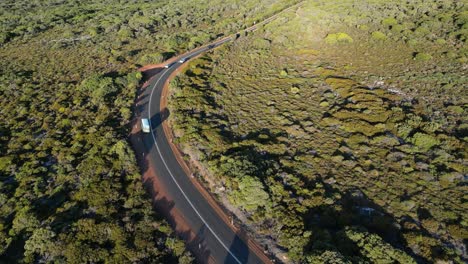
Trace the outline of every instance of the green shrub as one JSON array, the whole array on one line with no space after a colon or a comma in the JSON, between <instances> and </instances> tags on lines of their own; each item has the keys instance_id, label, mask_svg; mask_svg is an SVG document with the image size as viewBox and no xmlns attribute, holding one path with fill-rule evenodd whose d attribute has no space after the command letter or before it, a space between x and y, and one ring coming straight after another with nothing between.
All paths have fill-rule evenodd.
<instances>
[{"instance_id":1,"label":"green shrub","mask_svg":"<svg viewBox=\"0 0 468 264\"><path fill-rule=\"evenodd\" d=\"M144 64L156 64L160 63L164 61L164 57L162 54L158 53L153 53L149 54L146 54L142 56L139 60L139 63Z\"/></svg>"},{"instance_id":2,"label":"green shrub","mask_svg":"<svg viewBox=\"0 0 468 264\"><path fill-rule=\"evenodd\" d=\"M468 11L462 11L464 12L460 12L457 16L457 23L460 25L467 24L468 22Z\"/></svg>"},{"instance_id":3,"label":"green shrub","mask_svg":"<svg viewBox=\"0 0 468 264\"><path fill-rule=\"evenodd\" d=\"M402 25L396 24L398 25L393 25L391 28L392 31L398 33L403 32L401 31L405 30L405 27Z\"/></svg>"},{"instance_id":4,"label":"green shrub","mask_svg":"<svg viewBox=\"0 0 468 264\"><path fill-rule=\"evenodd\" d=\"M326 38L325 37L325 42L329 44L346 43L352 43L353 41L353 40L348 34L341 32L333 34L328 34Z\"/></svg>"},{"instance_id":5,"label":"green shrub","mask_svg":"<svg viewBox=\"0 0 468 264\"><path fill-rule=\"evenodd\" d=\"M361 253L362 254L369 257L371 263L416 263L411 257L403 251L392 247L391 245L387 243L379 236L375 234L370 233L363 228L355 227L350 227L340 232L340 236L341 235L352 241L358 246Z\"/></svg>"},{"instance_id":6,"label":"green shrub","mask_svg":"<svg viewBox=\"0 0 468 264\"><path fill-rule=\"evenodd\" d=\"M365 25L359 25L358 27L360 30L367 31L369 30L369 26Z\"/></svg>"},{"instance_id":7,"label":"green shrub","mask_svg":"<svg viewBox=\"0 0 468 264\"><path fill-rule=\"evenodd\" d=\"M424 53L418 53L414 56L414 60L419 61L428 61L432 59L433 58L430 54Z\"/></svg>"},{"instance_id":8,"label":"green shrub","mask_svg":"<svg viewBox=\"0 0 468 264\"><path fill-rule=\"evenodd\" d=\"M415 39L411 39L407 40L407 43L408 45L413 47L418 45L420 43Z\"/></svg>"},{"instance_id":9,"label":"green shrub","mask_svg":"<svg viewBox=\"0 0 468 264\"><path fill-rule=\"evenodd\" d=\"M372 39L380 41L383 41L387 39L387 36L383 33L379 31L376 31L372 33Z\"/></svg>"},{"instance_id":10,"label":"green shrub","mask_svg":"<svg viewBox=\"0 0 468 264\"><path fill-rule=\"evenodd\" d=\"M446 108L448 109L447 110L450 112L452 112L458 114L462 114L464 113L464 109L462 107L458 106L450 106Z\"/></svg>"},{"instance_id":11,"label":"green shrub","mask_svg":"<svg viewBox=\"0 0 468 264\"><path fill-rule=\"evenodd\" d=\"M418 132L412 137L411 141L412 143L423 151L427 151L432 148L432 147L437 145L440 143L438 139L430 135L423 133Z\"/></svg>"},{"instance_id":12,"label":"green shrub","mask_svg":"<svg viewBox=\"0 0 468 264\"><path fill-rule=\"evenodd\" d=\"M7 171L13 163L13 157L11 156L3 156L5 157L0 157L0 171Z\"/></svg>"},{"instance_id":13,"label":"green shrub","mask_svg":"<svg viewBox=\"0 0 468 264\"><path fill-rule=\"evenodd\" d=\"M299 93L300 89L299 91L299 88L295 87L293 87L289 90L291 90L291 93L295 94Z\"/></svg>"},{"instance_id":14,"label":"green shrub","mask_svg":"<svg viewBox=\"0 0 468 264\"><path fill-rule=\"evenodd\" d=\"M460 239L468 239L468 230L464 228L460 228L460 226L458 225L449 225L447 229L451 235Z\"/></svg>"},{"instance_id":15,"label":"green shrub","mask_svg":"<svg viewBox=\"0 0 468 264\"><path fill-rule=\"evenodd\" d=\"M3 44L9 41L10 37L8 32L1 32L0 35L0 44Z\"/></svg>"},{"instance_id":16,"label":"green shrub","mask_svg":"<svg viewBox=\"0 0 468 264\"><path fill-rule=\"evenodd\" d=\"M326 101L322 101L319 105L322 107L328 107L330 104Z\"/></svg>"},{"instance_id":17,"label":"green shrub","mask_svg":"<svg viewBox=\"0 0 468 264\"><path fill-rule=\"evenodd\" d=\"M468 23L466 23L465 25L464 23L464 27L463 29L456 32L457 34L457 38L462 41L466 43L468 39Z\"/></svg>"},{"instance_id":18,"label":"green shrub","mask_svg":"<svg viewBox=\"0 0 468 264\"><path fill-rule=\"evenodd\" d=\"M238 179L238 188L232 191L229 197L230 201L234 204L241 207L247 211L252 212L256 211L258 207L262 207L267 208L270 206L270 201L268 193L264 189L263 184L257 179L248 175Z\"/></svg>"},{"instance_id":19,"label":"green shrub","mask_svg":"<svg viewBox=\"0 0 468 264\"><path fill-rule=\"evenodd\" d=\"M423 37L431 33L431 32L427 27L421 26L417 28L416 29L414 32L415 35L419 37Z\"/></svg>"},{"instance_id":20,"label":"green shrub","mask_svg":"<svg viewBox=\"0 0 468 264\"><path fill-rule=\"evenodd\" d=\"M353 133L361 133L369 137L379 133L384 133L385 129L381 124L373 125L361 120L357 121L351 121L343 122L341 127L342 127L344 131L350 132Z\"/></svg>"},{"instance_id":21,"label":"green shrub","mask_svg":"<svg viewBox=\"0 0 468 264\"><path fill-rule=\"evenodd\" d=\"M253 43L253 47L257 49L261 49L265 50L270 48L270 41L266 39L262 39L258 38L260 39L255 39Z\"/></svg>"},{"instance_id":22,"label":"green shrub","mask_svg":"<svg viewBox=\"0 0 468 264\"><path fill-rule=\"evenodd\" d=\"M457 59L457 62L463 64L467 63L468 62L468 58L466 57L461 57Z\"/></svg>"},{"instance_id":23,"label":"green shrub","mask_svg":"<svg viewBox=\"0 0 468 264\"><path fill-rule=\"evenodd\" d=\"M387 18L382 20L382 24L385 26L393 26L399 23L397 21L396 19L391 17L392 18Z\"/></svg>"},{"instance_id":24,"label":"green shrub","mask_svg":"<svg viewBox=\"0 0 468 264\"><path fill-rule=\"evenodd\" d=\"M121 40L126 40L130 39L134 37L134 35L131 29L127 28L123 28L119 30L118 35L119 36Z\"/></svg>"}]
</instances>

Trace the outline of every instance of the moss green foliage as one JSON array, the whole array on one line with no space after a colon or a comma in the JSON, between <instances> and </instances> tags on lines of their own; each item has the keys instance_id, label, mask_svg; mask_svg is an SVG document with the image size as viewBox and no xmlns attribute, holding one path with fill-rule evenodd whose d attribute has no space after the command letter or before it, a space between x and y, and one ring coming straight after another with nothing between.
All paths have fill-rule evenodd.
<instances>
[{"instance_id":1,"label":"moss green foliage","mask_svg":"<svg viewBox=\"0 0 468 264\"><path fill-rule=\"evenodd\" d=\"M394 26L398 24L398 22L395 18L391 17L390 18L386 18L382 20L382 24L385 26Z\"/></svg>"},{"instance_id":2,"label":"moss green foliage","mask_svg":"<svg viewBox=\"0 0 468 264\"><path fill-rule=\"evenodd\" d=\"M350 227L352 228L346 228L341 235L347 238L356 243L356 245L361 254L368 257L370 262L373 263L416 263L416 261L402 251L398 249L393 248L390 244L386 243L382 238L377 235L373 234L369 234L365 229L356 228Z\"/></svg>"},{"instance_id":3,"label":"moss green foliage","mask_svg":"<svg viewBox=\"0 0 468 264\"><path fill-rule=\"evenodd\" d=\"M376 32L372 32L372 37L375 41L376 40L382 41L387 39L387 36L383 33L379 31L374 31Z\"/></svg>"},{"instance_id":4,"label":"moss green foliage","mask_svg":"<svg viewBox=\"0 0 468 264\"><path fill-rule=\"evenodd\" d=\"M465 262L464 239L467 227L465 174L467 158L467 107L464 95L467 81L460 16L467 8L457 1L306 1L304 6L250 36L216 51L192 63L189 70L172 85L171 119L182 148L204 165L214 181L226 191L220 193L231 199L232 204L244 211L251 225L262 235L286 249L289 258L300 263L421 263ZM331 32L346 32L355 40L344 45L328 45L324 40ZM432 60L416 61L413 57L419 53L432 54ZM385 42L372 40L372 32L380 32L386 36ZM259 48L256 39L271 41L270 46ZM438 39L446 39L444 47L434 42ZM258 191L245 187L244 179ZM432 34L419 34L428 28ZM259 197L265 200L258 204Z\"/></svg>"},{"instance_id":5,"label":"moss green foliage","mask_svg":"<svg viewBox=\"0 0 468 264\"><path fill-rule=\"evenodd\" d=\"M256 178L250 176L246 176L238 179L237 185L234 189L229 198L232 203L249 212L253 212L258 211L260 207L265 208L269 208L271 205L268 204L269 200L269 196L267 192L264 191L264 187L261 181Z\"/></svg>"},{"instance_id":6,"label":"moss green foliage","mask_svg":"<svg viewBox=\"0 0 468 264\"><path fill-rule=\"evenodd\" d=\"M346 43L352 43L353 41L353 40L348 34L342 32L331 34L326 35L325 42L329 44Z\"/></svg>"},{"instance_id":7,"label":"moss green foliage","mask_svg":"<svg viewBox=\"0 0 468 264\"><path fill-rule=\"evenodd\" d=\"M217 37L230 34L276 12L295 2L270 0L260 1L204 1L127 1L105 0L64 1L46 0L42 1L0 1L0 10L0 185L0 263L190 263L193 259L185 249L184 243L177 239L166 222L153 212L151 203L143 188L133 152L127 141L137 87L142 77L135 69L143 64L159 62L182 51L204 44ZM217 133L205 134L215 142ZM263 40L261 48L270 48Z\"/></svg>"},{"instance_id":8,"label":"moss green foliage","mask_svg":"<svg viewBox=\"0 0 468 264\"><path fill-rule=\"evenodd\" d=\"M417 53L414 58L415 60L420 61L428 61L432 59L433 58L430 54L424 53Z\"/></svg>"},{"instance_id":9,"label":"moss green foliage","mask_svg":"<svg viewBox=\"0 0 468 264\"><path fill-rule=\"evenodd\" d=\"M146 54L141 57L139 61L142 65L151 64L158 64L162 62L166 59L163 54L159 53L154 53L152 54Z\"/></svg>"},{"instance_id":10,"label":"moss green foliage","mask_svg":"<svg viewBox=\"0 0 468 264\"><path fill-rule=\"evenodd\" d=\"M438 145L440 142L433 136L418 132L418 133L415 134L411 140L417 147L421 148L421 150L426 151L427 151L434 146Z\"/></svg>"},{"instance_id":11,"label":"moss green foliage","mask_svg":"<svg viewBox=\"0 0 468 264\"><path fill-rule=\"evenodd\" d=\"M175 261L179 257L190 257L186 251L174 253L163 245L152 242L157 238L164 240L174 236L168 225L153 211L149 198L143 189L133 153L125 139L126 124L131 116L130 110L141 73L118 74L113 78L95 74L90 76L78 84L60 87L40 85L41 81L32 76L3 76L0 88L1 104L9 111L2 113L2 139L9 143L2 145L3 165L0 169L2 197L1 222L1 241L3 258L12 261L35 262L41 260L76 263L95 261L126 262L151 261ZM15 90L5 84L15 80ZM19 99L15 94L20 90L23 95Z\"/></svg>"}]
</instances>

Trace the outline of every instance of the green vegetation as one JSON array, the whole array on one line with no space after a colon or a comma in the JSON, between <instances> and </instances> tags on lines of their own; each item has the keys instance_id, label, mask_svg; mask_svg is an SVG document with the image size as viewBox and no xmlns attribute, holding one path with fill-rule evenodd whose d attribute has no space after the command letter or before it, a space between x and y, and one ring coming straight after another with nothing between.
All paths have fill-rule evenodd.
<instances>
[{"instance_id":1,"label":"green vegetation","mask_svg":"<svg viewBox=\"0 0 468 264\"><path fill-rule=\"evenodd\" d=\"M433 58L430 54L424 53L417 53L414 58L415 60L422 61L427 61L432 59ZM438 43L440 43L439 41ZM441 44L443 44L442 42Z\"/></svg>"},{"instance_id":2,"label":"green vegetation","mask_svg":"<svg viewBox=\"0 0 468 264\"><path fill-rule=\"evenodd\" d=\"M268 201L269 203L269 195L264 191L262 182L255 178L250 176L246 176L239 179L237 185L234 189L230 197L232 203L249 212L253 212L261 208L269 208Z\"/></svg>"},{"instance_id":3,"label":"green vegetation","mask_svg":"<svg viewBox=\"0 0 468 264\"><path fill-rule=\"evenodd\" d=\"M353 40L348 34L340 32L341 33L329 34L325 39L326 43L330 44L345 43L349 43L353 42Z\"/></svg>"},{"instance_id":4,"label":"green vegetation","mask_svg":"<svg viewBox=\"0 0 468 264\"><path fill-rule=\"evenodd\" d=\"M304 263L465 263L466 257L467 224L466 181L468 152L466 86L467 80L466 17L467 8L462 1L327 1L311 1L251 35L192 62L186 72L171 84L170 119L182 149L193 159L199 160L208 173L203 176L222 200L226 200L242 211L252 229L260 236L285 249L290 259ZM354 40L339 46L339 38Z\"/></svg>"},{"instance_id":5,"label":"green vegetation","mask_svg":"<svg viewBox=\"0 0 468 264\"><path fill-rule=\"evenodd\" d=\"M387 36L383 33L379 31L376 31L372 33L372 37L374 40L378 40L382 41L387 39Z\"/></svg>"},{"instance_id":6,"label":"green vegetation","mask_svg":"<svg viewBox=\"0 0 468 264\"><path fill-rule=\"evenodd\" d=\"M12 262L21 260L25 262L50 261L81 263L93 261L124 262L152 261L169 262L182 258L191 258L187 252L174 252L155 240L175 239L170 227L158 216L154 214L150 200L143 189L138 168L132 151L125 140L124 127L131 115L130 108L141 75L132 73L113 78L94 75L75 86L45 86L38 89L40 81L31 76L4 76L0 88L2 111L2 165L0 169L1 182L1 250L2 258Z\"/></svg>"},{"instance_id":7,"label":"green vegetation","mask_svg":"<svg viewBox=\"0 0 468 264\"><path fill-rule=\"evenodd\" d=\"M8 1L0 2L0 263L190 263L192 258L181 241L177 239L166 222L153 212L151 203L143 188L133 152L126 141L136 93L141 77L135 70L142 64L157 63L177 53L206 43L213 38L232 33L280 10L295 1L244 1L199 0L191 1L119 1L113 0L55 1ZM247 193L254 187L244 182Z\"/></svg>"},{"instance_id":8,"label":"green vegetation","mask_svg":"<svg viewBox=\"0 0 468 264\"><path fill-rule=\"evenodd\" d=\"M382 20L382 24L385 26L390 27L396 26L398 23L398 22L395 18L391 17L388 17L390 18L386 18Z\"/></svg>"}]
</instances>

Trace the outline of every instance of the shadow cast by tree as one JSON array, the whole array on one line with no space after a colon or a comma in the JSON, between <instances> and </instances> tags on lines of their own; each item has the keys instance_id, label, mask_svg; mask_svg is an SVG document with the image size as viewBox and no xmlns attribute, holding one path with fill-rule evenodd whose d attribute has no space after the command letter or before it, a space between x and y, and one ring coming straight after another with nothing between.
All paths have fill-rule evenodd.
<instances>
[{"instance_id":1,"label":"shadow cast by tree","mask_svg":"<svg viewBox=\"0 0 468 264\"><path fill-rule=\"evenodd\" d=\"M326 251L339 252L339 254L351 259L356 258L366 261L374 262L377 259L369 259L370 256L380 257L380 262L387 256L381 251L392 251L397 253L387 252L389 261L395 256L399 256L404 259L404 255L394 250L401 250L413 258L420 263L427 263L427 260L415 254L408 246L402 235L401 227L397 219L383 208L373 202L358 188L351 188L344 192L339 191L335 188L325 182L321 182L325 187L329 195L340 193L341 198L331 205L323 205L311 208L305 213L303 217L305 229L311 231L313 235L303 250L307 252L313 252L320 255ZM372 245L372 249L364 247L365 244ZM369 250L375 250L376 254L369 252ZM393 246L388 248L386 244Z\"/></svg>"},{"instance_id":2,"label":"shadow cast by tree","mask_svg":"<svg viewBox=\"0 0 468 264\"><path fill-rule=\"evenodd\" d=\"M236 264L240 263L238 261L242 263L247 263L249 259L249 249L245 243L247 236L246 232L242 229L240 229L240 231L236 233L236 234L229 248L229 251L225 259L224 264ZM229 252L236 256L236 260L232 255Z\"/></svg>"}]
</instances>

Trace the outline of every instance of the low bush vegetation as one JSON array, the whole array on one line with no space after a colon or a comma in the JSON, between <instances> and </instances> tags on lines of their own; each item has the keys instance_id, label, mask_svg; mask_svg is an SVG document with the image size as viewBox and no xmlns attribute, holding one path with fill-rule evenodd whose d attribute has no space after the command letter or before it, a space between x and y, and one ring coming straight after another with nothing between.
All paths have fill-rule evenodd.
<instances>
[{"instance_id":1,"label":"low bush vegetation","mask_svg":"<svg viewBox=\"0 0 468 264\"><path fill-rule=\"evenodd\" d=\"M307 1L304 6L253 34L191 63L189 69L171 85L170 118L182 149L194 159L200 161L209 173L204 176L221 198L225 197L240 210L259 236L284 249L292 260L305 263L435 263L439 262L464 263L466 259L465 245L467 224L465 195L466 191L467 133L466 82L466 43L462 36L466 6L458 1L325 1ZM345 31L354 41L347 41L346 45L337 45L340 34ZM258 46L258 39L268 39L272 45ZM438 43L436 39L445 39L445 44Z\"/></svg>"},{"instance_id":2,"label":"low bush vegetation","mask_svg":"<svg viewBox=\"0 0 468 264\"><path fill-rule=\"evenodd\" d=\"M341 32L341 33L330 34L326 36L325 41L326 43L330 44L345 43L349 43L353 42L353 40L348 34L344 33Z\"/></svg>"},{"instance_id":3,"label":"low bush vegetation","mask_svg":"<svg viewBox=\"0 0 468 264\"><path fill-rule=\"evenodd\" d=\"M126 1L107 0L61 1L52 0L36 1L8 1L0 1L0 261L4 263L190 263L192 258L164 220L154 212L149 198L143 188L133 152L126 141L136 93L141 77L135 70L143 64L160 62L180 52L206 43L210 40L234 32L281 10L295 1L220 1L148 1L144 0ZM240 182L246 186L245 192L251 192L250 182ZM256 208L246 200L246 208Z\"/></svg>"},{"instance_id":4,"label":"low bush vegetation","mask_svg":"<svg viewBox=\"0 0 468 264\"><path fill-rule=\"evenodd\" d=\"M372 33L372 38L375 40L383 41L387 39L387 36L383 33L379 31L376 31Z\"/></svg>"}]
</instances>

